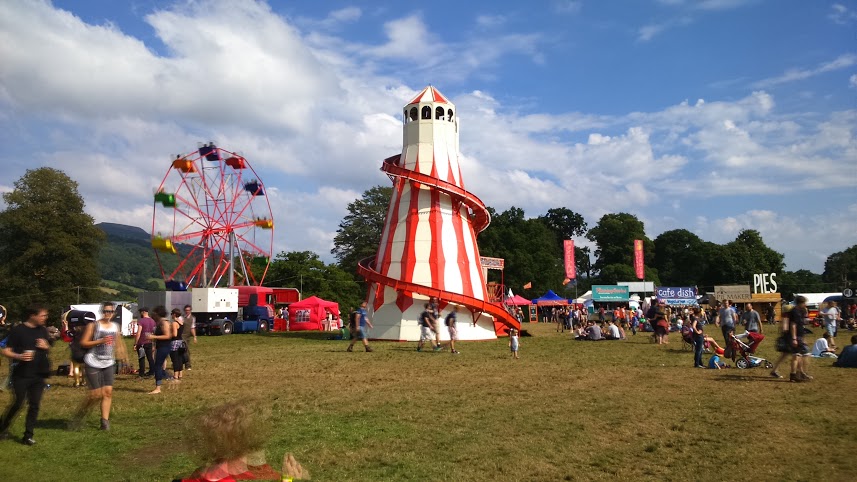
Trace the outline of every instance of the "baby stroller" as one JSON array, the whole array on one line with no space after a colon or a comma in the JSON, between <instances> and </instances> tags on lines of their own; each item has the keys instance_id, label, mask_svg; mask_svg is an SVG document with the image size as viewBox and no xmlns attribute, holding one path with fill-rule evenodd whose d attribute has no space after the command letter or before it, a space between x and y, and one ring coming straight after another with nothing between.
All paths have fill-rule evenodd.
<instances>
[{"instance_id":1,"label":"baby stroller","mask_svg":"<svg viewBox=\"0 0 857 482\"><path fill-rule=\"evenodd\" d=\"M733 353L733 360L737 368L741 369L754 368L764 365L768 369L773 368L773 364L765 359L754 355L758 346L765 337L763 334L752 332L746 332L737 336L733 334L730 335Z\"/></svg>"}]
</instances>

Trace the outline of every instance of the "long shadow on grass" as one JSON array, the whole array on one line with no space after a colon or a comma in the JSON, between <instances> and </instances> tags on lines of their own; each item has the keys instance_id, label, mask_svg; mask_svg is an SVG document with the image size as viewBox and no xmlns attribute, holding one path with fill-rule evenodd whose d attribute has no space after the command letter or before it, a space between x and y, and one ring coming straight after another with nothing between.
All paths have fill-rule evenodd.
<instances>
[{"instance_id":1,"label":"long shadow on grass","mask_svg":"<svg viewBox=\"0 0 857 482\"><path fill-rule=\"evenodd\" d=\"M714 378L715 381L740 382L752 381L757 382L766 382L789 383L781 379L777 379L772 377L757 376L737 375L721 374Z\"/></svg>"},{"instance_id":2,"label":"long shadow on grass","mask_svg":"<svg viewBox=\"0 0 857 482\"><path fill-rule=\"evenodd\" d=\"M36 422L36 428L47 429L62 430L66 430L68 426L68 419L43 419Z\"/></svg>"}]
</instances>

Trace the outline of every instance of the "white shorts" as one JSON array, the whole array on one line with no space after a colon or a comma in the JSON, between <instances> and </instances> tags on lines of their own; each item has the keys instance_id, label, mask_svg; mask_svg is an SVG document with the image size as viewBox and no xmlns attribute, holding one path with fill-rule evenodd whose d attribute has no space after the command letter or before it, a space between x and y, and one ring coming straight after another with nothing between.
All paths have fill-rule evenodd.
<instances>
[{"instance_id":1,"label":"white shorts","mask_svg":"<svg viewBox=\"0 0 857 482\"><path fill-rule=\"evenodd\" d=\"M424 326L421 325L421 334L420 341L430 341L434 340L435 336L434 332L432 331L430 327Z\"/></svg>"},{"instance_id":2,"label":"white shorts","mask_svg":"<svg viewBox=\"0 0 857 482\"><path fill-rule=\"evenodd\" d=\"M448 328L450 339L451 340L458 340L457 329L457 328L453 326Z\"/></svg>"}]
</instances>

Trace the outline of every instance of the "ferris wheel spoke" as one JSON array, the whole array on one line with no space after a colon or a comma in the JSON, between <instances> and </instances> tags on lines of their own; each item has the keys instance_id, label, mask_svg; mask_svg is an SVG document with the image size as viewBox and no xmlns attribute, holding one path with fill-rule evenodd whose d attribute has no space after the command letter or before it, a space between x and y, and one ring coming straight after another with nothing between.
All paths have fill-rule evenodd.
<instances>
[{"instance_id":1,"label":"ferris wheel spoke","mask_svg":"<svg viewBox=\"0 0 857 482\"><path fill-rule=\"evenodd\" d=\"M158 201L154 202L152 223L153 247L159 249L155 242L157 229L172 230L162 236L172 241L178 252L178 263L174 270L169 268L173 264L161 253L156 253L161 273L165 280L173 279L186 281L189 286L219 286L230 272L235 274L235 284L260 283L267 273L273 248L272 214L269 199L259 193L265 189L258 175L246 159L234 153L211 144L180 157L183 163L172 162L157 191L169 195L176 203L176 207L163 205L172 209L159 209ZM225 162L229 157L241 157L241 163ZM166 185L177 186L175 192L166 192ZM255 261L255 257L268 258L268 264ZM270 235L259 236L260 230L271 231ZM246 182L251 174L256 179ZM260 219L271 220L260 224Z\"/></svg>"}]
</instances>

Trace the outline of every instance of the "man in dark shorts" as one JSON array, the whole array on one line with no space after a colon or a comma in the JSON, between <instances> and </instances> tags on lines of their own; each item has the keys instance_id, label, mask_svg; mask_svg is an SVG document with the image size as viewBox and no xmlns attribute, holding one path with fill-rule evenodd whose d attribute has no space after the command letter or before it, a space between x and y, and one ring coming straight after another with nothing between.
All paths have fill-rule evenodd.
<instances>
[{"instance_id":1,"label":"man in dark shorts","mask_svg":"<svg viewBox=\"0 0 857 482\"><path fill-rule=\"evenodd\" d=\"M37 420L42 396L46 384L45 380L50 374L50 365L48 352L51 347L49 343L50 338L45 327L48 311L43 305L33 304L25 310L26 321L12 328L8 338L7 347L3 349L2 354L16 362L11 377L14 393L13 400L0 421L0 439L10 438L8 429L26 399L28 403L28 411L26 417L25 431L22 440L23 445L34 445L33 433Z\"/></svg>"},{"instance_id":2,"label":"man in dark shorts","mask_svg":"<svg viewBox=\"0 0 857 482\"><path fill-rule=\"evenodd\" d=\"M790 382L807 382L813 378L806 373L806 368L809 352L808 347L804 341L803 337L805 325L805 320L808 316L807 306L806 308L807 300L804 296L797 296L795 300L795 306L789 314L789 327L787 339L789 340L791 348L792 356Z\"/></svg>"}]
</instances>

